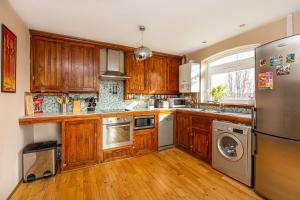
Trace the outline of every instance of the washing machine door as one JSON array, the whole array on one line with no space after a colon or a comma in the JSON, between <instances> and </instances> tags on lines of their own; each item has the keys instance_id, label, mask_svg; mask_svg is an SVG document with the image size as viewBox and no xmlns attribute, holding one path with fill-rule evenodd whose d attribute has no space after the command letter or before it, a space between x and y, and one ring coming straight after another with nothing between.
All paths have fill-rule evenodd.
<instances>
[{"instance_id":1,"label":"washing machine door","mask_svg":"<svg viewBox=\"0 0 300 200\"><path fill-rule=\"evenodd\" d=\"M218 151L222 156L231 161L237 161L241 159L243 155L244 151L243 146L239 139L233 135L229 133L223 133L221 134L220 134L217 140L217 147Z\"/></svg>"}]
</instances>

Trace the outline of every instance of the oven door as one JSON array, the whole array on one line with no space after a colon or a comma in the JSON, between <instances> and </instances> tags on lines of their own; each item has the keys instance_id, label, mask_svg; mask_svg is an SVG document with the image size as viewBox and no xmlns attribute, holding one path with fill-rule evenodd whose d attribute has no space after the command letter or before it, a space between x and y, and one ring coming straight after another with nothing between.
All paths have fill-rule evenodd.
<instances>
[{"instance_id":1,"label":"oven door","mask_svg":"<svg viewBox=\"0 0 300 200\"><path fill-rule=\"evenodd\" d=\"M103 125L103 149L105 149L123 146L130 145L133 143L133 136L132 123L120 123L116 124L109 124Z\"/></svg>"},{"instance_id":2,"label":"oven door","mask_svg":"<svg viewBox=\"0 0 300 200\"><path fill-rule=\"evenodd\" d=\"M150 115L152 116L142 116L134 117L134 130L148 129L156 127L155 126L155 119L154 115Z\"/></svg>"}]
</instances>

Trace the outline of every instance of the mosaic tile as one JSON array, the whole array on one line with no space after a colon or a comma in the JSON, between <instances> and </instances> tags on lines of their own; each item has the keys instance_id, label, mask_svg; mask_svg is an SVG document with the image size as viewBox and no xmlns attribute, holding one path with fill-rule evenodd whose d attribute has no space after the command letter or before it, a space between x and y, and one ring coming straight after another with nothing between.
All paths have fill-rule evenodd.
<instances>
[{"instance_id":1,"label":"mosaic tile","mask_svg":"<svg viewBox=\"0 0 300 200\"><path fill-rule=\"evenodd\" d=\"M89 97L100 98L97 102L96 111L108 109L122 109L126 108L133 109L142 109L148 107L148 100L129 100L124 101L124 81L106 80L100 80L100 87L99 94L95 93L84 93L86 94L78 93L69 93L69 97L73 98L77 96L81 99L91 98ZM47 113L52 112L60 112L60 107L56 100L56 96L43 96L43 112ZM251 114L251 109L242 108L234 107L224 107L224 112L228 112ZM81 100L81 111L87 111L88 104L85 100ZM200 106L200 108L205 109L219 110L219 106ZM73 108L73 103L68 103L67 111L71 112ZM148 99L154 95L144 95L143 98ZM113 92L113 88L115 88L115 95Z\"/></svg>"}]
</instances>

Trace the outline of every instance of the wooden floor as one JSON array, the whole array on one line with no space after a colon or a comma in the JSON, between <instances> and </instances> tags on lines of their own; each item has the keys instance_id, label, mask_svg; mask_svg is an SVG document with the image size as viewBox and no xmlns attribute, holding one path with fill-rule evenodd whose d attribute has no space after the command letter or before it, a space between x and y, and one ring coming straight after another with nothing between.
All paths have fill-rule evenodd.
<instances>
[{"instance_id":1,"label":"wooden floor","mask_svg":"<svg viewBox=\"0 0 300 200\"><path fill-rule=\"evenodd\" d=\"M251 189L233 180L214 170L206 164L194 158L182 151L174 148L156 153L134 158L106 163L83 169L60 173L53 177L27 184L22 183L13 195L11 199L15 200L38 199L61 199L65 200L88 199L101 199L105 200L114 199L134 199L141 200L148 199L159 200L184 199L188 200L199 199L211 199L215 200L220 199L260 199Z\"/></svg>"}]
</instances>

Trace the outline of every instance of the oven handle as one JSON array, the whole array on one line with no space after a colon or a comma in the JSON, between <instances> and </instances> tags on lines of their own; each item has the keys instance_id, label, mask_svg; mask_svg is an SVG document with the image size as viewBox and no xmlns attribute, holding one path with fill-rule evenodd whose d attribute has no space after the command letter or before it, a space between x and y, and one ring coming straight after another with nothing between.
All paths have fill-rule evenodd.
<instances>
[{"instance_id":1,"label":"oven handle","mask_svg":"<svg viewBox=\"0 0 300 200\"><path fill-rule=\"evenodd\" d=\"M128 127L129 126L130 128L131 124L125 124L123 125L107 125L106 124L107 128L116 127Z\"/></svg>"},{"instance_id":2,"label":"oven handle","mask_svg":"<svg viewBox=\"0 0 300 200\"><path fill-rule=\"evenodd\" d=\"M153 115L148 115L146 116L137 116L133 118L135 119L153 119L156 117Z\"/></svg>"}]
</instances>

